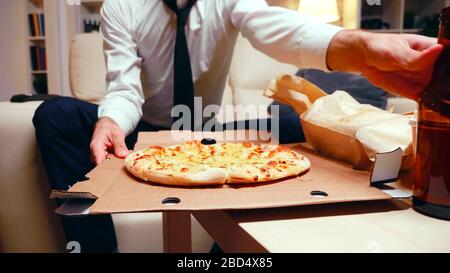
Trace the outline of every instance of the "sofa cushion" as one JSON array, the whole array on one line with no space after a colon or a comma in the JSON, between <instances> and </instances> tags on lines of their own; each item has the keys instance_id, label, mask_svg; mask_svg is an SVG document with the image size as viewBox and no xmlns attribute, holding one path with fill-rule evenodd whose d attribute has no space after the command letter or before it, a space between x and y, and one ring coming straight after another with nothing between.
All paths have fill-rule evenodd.
<instances>
[{"instance_id":1,"label":"sofa cushion","mask_svg":"<svg viewBox=\"0 0 450 273\"><path fill-rule=\"evenodd\" d=\"M78 35L72 40L70 54L70 85L73 96L79 99L95 103L99 103L101 99L105 96L106 88L106 68L103 51L103 42L101 36L97 31L92 33Z\"/></svg>"},{"instance_id":2,"label":"sofa cushion","mask_svg":"<svg viewBox=\"0 0 450 273\"><path fill-rule=\"evenodd\" d=\"M216 117L216 119L219 123L223 123L223 124L227 123L232 122L235 120L234 110L232 112L231 109L234 109L233 106L233 100L234 102L233 94L232 90L229 84L229 79L227 79L226 84L222 98L221 103L221 107L220 111Z\"/></svg>"},{"instance_id":3,"label":"sofa cushion","mask_svg":"<svg viewBox=\"0 0 450 273\"><path fill-rule=\"evenodd\" d=\"M263 89L256 89L244 88L234 87L234 101L235 107L256 107L257 112L251 111L253 112L247 111L251 113L246 113L248 119L265 118L269 117L267 110L267 106L271 104L273 100L263 96ZM244 116L240 116L239 113L236 113L236 120L242 120Z\"/></svg>"},{"instance_id":4,"label":"sofa cushion","mask_svg":"<svg viewBox=\"0 0 450 273\"><path fill-rule=\"evenodd\" d=\"M267 107L273 100L269 99L263 95L263 91L271 80L283 74L292 74L296 72L297 68L291 65L281 63L269 57L258 51L252 46L248 40L240 35L237 40L229 74L229 80L228 82L233 93L233 104L237 107L246 107L252 105L259 107L258 112L247 115L247 119L262 118L268 118ZM245 116L235 113L236 121L245 119ZM240 112L239 109L235 109L235 112Z\"/></svg>"},{"instance_id":5,"label":"sofa cushion","mask_svg":"<svg viewBox=\"0 0 450 273\"><path fill-rule=\"evenodd\" d=\"M235 87L251 89L258 89L262 90L266 88L270 80L275 78L282 74L293 74L299 69L294 66L281 63L265 55L254 48L249 41L241 36L239 36L236 43L235 50L229 73L231 86Z\"/></svg>"}]
</instances>

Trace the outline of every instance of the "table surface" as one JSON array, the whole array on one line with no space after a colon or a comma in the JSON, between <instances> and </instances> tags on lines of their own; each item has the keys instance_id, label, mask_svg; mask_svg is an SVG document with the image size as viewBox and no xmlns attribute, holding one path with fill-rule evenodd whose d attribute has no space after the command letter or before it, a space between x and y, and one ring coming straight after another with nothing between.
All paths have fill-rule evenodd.
<instances>
[{"instance_id":1,"label":"table surface","mask_svg":"<svg viewBox=\"0 0 450 273\"><path fill-rule=\"evenodd\" d=\"M398 200L362 202L320 205L273 209L254 210L218 211L193 212L193 214L202 225L225 252L375 252L450 252L450 221L436 219L422 215L411 208L410 199ZM399 188L411 186L403 181L392 185Z\"/></svg>"}]
</instances>

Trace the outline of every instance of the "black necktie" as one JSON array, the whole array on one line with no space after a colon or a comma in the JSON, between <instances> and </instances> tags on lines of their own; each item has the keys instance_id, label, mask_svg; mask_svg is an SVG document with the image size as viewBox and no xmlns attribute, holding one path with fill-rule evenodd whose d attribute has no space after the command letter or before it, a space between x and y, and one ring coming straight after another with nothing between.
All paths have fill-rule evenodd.
<instances>
[{"instance_id":1,"label":"black necktie","mask_svg":"<svg viewBox=\"0 0 450 273\"><path fill-rule=\"evenodd\" d=\"M189 0L186 5L186 6L180 9L177 6L176 0L163 0L166 5L177 15L177 28L174 58L174 93L173 106L181 105L185 105L191 110L191 129L194 130L194 86L191 66L189 52L185 32L185 26L191 9L197 0ZM174 118L175 122L178 118Z\"/></svg>"}]
</instances>

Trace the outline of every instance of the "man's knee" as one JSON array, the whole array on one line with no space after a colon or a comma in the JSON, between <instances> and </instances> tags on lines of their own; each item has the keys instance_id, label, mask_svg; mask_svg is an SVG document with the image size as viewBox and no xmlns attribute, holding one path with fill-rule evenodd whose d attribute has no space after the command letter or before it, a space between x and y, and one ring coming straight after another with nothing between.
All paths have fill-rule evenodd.
<instances>
[{"instance_id":1,"label":"man's knee","mask_svg":"<svg viewBox=\"0 0 450 273\"><path fill-rule=\"evenodd\" d=\"M42 129L46 129L53 124L61 122L68 118L76 113L76 107L73 98L57 98L51 100L45 101L39 106L35 112L33 119L33 124L37 130Z\"/></svg>"}]
</instances>

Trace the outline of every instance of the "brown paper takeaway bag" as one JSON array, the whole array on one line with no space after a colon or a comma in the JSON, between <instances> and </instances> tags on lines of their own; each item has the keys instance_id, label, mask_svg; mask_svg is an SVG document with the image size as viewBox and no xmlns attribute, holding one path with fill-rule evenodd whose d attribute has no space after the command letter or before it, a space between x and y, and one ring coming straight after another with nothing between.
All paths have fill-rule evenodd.
<instances>
[{"instance_id":1,"label":"brown paper takeaway bag","mask_svg":"<svg viewBox=\"0 0 450 273\"><path fill-rule=\"evenodd\" d=\"M305 113L317 99L327 95L324 91L317 86L303 78L290 75L283 75L271 81L264 93L264 95L275 100L289 105L294 108L299 115L306 139L309 145L313 147L317 152L351 164L358 170L372 170L374 161L370 160L361 142L353 136L353 137L332 129L319 126L307 121L304 119ZM412 167L413 157L411 153L403 156L402 171Z\"/></svg>"}]
</instances>

